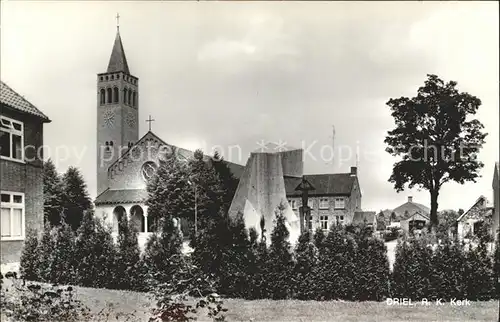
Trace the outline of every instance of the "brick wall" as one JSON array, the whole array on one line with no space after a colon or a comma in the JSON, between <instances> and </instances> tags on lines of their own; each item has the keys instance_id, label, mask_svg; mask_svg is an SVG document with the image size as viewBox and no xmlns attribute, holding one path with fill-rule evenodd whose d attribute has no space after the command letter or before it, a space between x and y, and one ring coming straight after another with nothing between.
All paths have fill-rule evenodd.
<instances>
[{"instance_id":1,"label":"brick wall","mask_svg":"<svg viewBox=\"0 0 500 322\"><path fill-rule=\"evenodd\" d=\"M24 147L32 145L35 149L26 149L26 158L33 160L23 163L7 160L0 160L0 172L1 176L0 189L4 191L21 192L25 194L25 233L31 229L36 229L40 231L43 225L43 151L38 149L43 146L43 124L36 119L29 117L23 117L14 113L7 114L2 111L3 115L17 119L24 122ZM1 263L18 262L23 244L23 241L1 241ZM39 153L34 151L42 151Z\"/></svg>"}]
</instances>

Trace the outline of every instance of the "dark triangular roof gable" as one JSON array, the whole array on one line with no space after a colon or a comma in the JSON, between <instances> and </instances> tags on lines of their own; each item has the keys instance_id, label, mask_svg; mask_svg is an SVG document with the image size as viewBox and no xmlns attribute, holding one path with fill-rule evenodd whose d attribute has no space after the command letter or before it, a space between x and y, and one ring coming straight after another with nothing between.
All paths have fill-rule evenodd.
<instances>
[{"instance_id":1,"label":"dark triangular roof gable","mask_svg":"<svg viewBox=\"0 0 500 322\"><path fill-rule=\"evenodd\" d=\"M121 38L119 31L117 31L114 44L108 65L107 71L108 73L115 72L123 72L130 75L128 64L123 46Z\"/></svg>"}]
</instances>

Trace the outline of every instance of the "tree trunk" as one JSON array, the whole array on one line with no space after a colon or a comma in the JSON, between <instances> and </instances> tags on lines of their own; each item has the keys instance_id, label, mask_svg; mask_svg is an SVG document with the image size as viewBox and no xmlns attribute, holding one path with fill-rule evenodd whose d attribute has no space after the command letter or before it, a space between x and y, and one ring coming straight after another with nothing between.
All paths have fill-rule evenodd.
<instances>
[{"instance_id":1,"label":"tree trunk","mask_svg":"<svg viewBox=\"0 0 500 322\"><path fill-rule=\"evenodd\" d=\"M430 215L431 229L437 227L438 223L437 211L438 209L438 204L437 200L438 200L439 191L435 190L437 191L431 191L431 206Z\"/></svg>"}]
</instances>

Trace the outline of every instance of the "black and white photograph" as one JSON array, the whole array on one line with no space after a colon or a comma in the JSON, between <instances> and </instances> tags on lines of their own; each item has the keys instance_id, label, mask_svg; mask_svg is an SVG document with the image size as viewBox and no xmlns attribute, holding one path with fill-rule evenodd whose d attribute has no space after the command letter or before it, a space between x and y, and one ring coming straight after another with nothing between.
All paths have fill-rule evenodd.
<instances>
[{"instance_id":1,"label":"black and white photograph","mask_svg":"<svg viewBox=\"0 0 500 322\"><path fill-rule=\"evenodd\" d=\"M495 1L88 1L65 0L55 1L4 0L0 2L0 185L1 200L0 283L0 321L120 321L129 322L204 321L331 321L335 322L500 321L500 158L499 3Z\"/></svg>"}]
</instances>

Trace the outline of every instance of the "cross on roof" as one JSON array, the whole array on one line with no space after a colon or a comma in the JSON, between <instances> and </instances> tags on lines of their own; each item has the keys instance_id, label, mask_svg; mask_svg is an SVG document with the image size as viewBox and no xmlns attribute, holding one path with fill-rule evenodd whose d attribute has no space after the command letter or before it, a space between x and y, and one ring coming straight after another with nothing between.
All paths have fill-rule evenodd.
<instances>
[{"instance_id":1,"label":"cross on roof","mask_svg":"<svg viewBox=\"0 0 500 322\"><path fill-rule=\"evenodd\" d=\"M145 121L149 123L149 131L151 131L151 122L155 121L155 119L153 119L152 120L151 115L149 115L149 118Z\"/></svg>"},{"instance_id":2,"label":"cross on roof","mask_svg":"<svg viewBox=\"0 0 500 322\"><path fill-rule=\"evenodd\" d=\"M117 24L117 30L119 27L119 20L120 16L118 12L116 16Z\"/></svg>"}]
</instances>

